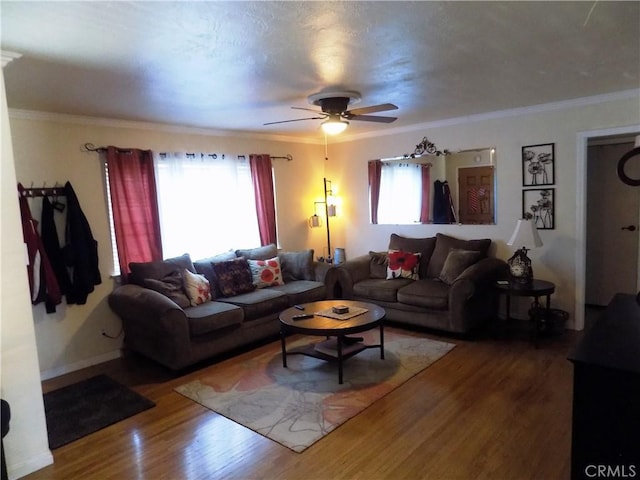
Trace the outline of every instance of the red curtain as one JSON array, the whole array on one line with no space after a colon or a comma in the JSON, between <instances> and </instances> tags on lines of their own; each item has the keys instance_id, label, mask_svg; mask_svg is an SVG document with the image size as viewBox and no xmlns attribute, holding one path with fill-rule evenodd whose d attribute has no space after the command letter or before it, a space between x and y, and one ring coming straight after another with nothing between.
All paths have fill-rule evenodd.
<instances>
[{"instance_id":1,"label":"red curtain","mask_svg":"<svg viewBox=\"0 0 640 480\"><path fill-rule=\"evenodd\" d=\"M256 208L261 245L277 244L277 239L274 187L273 182L271 157L267 154L250 154L250 166L255 195Z\"/></svg>"},{"instance_id":2,"label":"red curtain","mask_svg":"<svg viewBox=\"0 0 640 480\"><path fill-rule=\"evenodd\" d=\"M130 262L145 262L163 259L153 158L151 151L132 149L123 150L109 145L107 149L107 164L116 240L121 274L125 282L128 275Z\"/></svg>"},{"instance_id":3,"label":"red curtain","mask_svg":"<svg viewBox=\"0 0 640 480\"><path fill-rule=\"evenodd\" d=\"M369 193L370 191L371 220L372 224L378 224L378 210L380 191L380 187L382 167L382 162L379 160L372 160L368 162Z\"/></svg>"},{"instance_id":4,"label":"red curtain","mask_svg":"<svg viewBox=\"0 0 640 480\"><path fill-rule=\"evenodd\" d=\"M430 198L430 190L431 186L430 173L430 165L425 165L421 165L422 189L421 207L420 220L421 223L429 223Z\"/></svg>"}]
</instances>

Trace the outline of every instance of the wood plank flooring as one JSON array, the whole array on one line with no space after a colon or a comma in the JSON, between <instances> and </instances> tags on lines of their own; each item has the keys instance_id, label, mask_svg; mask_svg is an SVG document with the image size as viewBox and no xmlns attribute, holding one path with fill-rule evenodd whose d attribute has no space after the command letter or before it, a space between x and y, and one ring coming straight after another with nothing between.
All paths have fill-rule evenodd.
<instances>
[{"instance_id":1,"label":"wood plank flooring","mask_svg":"<svg viewBox=\"0 0 640 480\"><path fill-rule=\"evenodd\" d=\"M406 333L454 342L458 346L449 354L380 400L302 453L298 454L189 400L172 389L197 377L202 373L196 370L177 376L140 357L130 356L44 382L43 391L49 391L99 373L106 373L157 403L156 407L53 451L54 464L28 476L26 480L55 479L305 479L568 479L570 475L570 437L572 390L572 365L566 358L581 334L567 330L562 336L543 340L536 350L524 335L464 340L402 330ZM222 361L233 362L252 355L250 351ZM257 348L279 351L279 344L275 342Z\"/></svg>"}]
</instances>

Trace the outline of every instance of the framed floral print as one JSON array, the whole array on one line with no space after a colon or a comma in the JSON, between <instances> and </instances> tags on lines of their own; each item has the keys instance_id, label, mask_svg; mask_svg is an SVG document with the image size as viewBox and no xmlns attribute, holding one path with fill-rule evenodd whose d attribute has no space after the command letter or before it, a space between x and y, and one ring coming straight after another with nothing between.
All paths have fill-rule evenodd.
<instances>
[{"instance_id":1,"label":"framed floral print","mask_svg":"<svg viewBox=\"0 0 640 480\"><path fill-rule=\"evenodd\" d=\"M522 147L522 166L523 186L527 187L545 185L553 185L555 182L554 176L555 146L554 142L548 144L544 144L525 146Z\"/></svg>"},{"instance_id":2,"label":"framed floral print","mask_svg":"<svg viewBox=\"0 0 640 480\"><path fill-rule=\"evenodd\" d=\"M523 190L523 218L532 220L537 229L555 229L555 215L554 210L555 198L555 188L548 188L546 189L533 189Z\"/></svg>"}]
</instances>

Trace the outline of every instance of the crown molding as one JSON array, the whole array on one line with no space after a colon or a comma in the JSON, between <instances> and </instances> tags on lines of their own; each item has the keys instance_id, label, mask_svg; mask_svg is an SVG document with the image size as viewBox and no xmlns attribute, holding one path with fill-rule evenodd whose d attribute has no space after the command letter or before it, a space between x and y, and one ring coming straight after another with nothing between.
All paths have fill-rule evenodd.
<instances>
[{"instance_id":1,"label":"crown molding","mask_svg":"<svg viewBox=\"0 0 640 480\"><path fill-rule=\"evenodd\" d=\"M335 143L345 142L397 134L405 133L472 123L547 112L598 104L617 100L636 99L640 98L640 88L621 91L598 95L529 106L465 116L457 117L401 127L387 129L383 132L372 132L343 136Z\"/></svg>"},{"instance_id":2,"label":"crown molding","mask_svg":"<svg viewBox=\"0 0 640 480\"><path fill-rule=\"evenodd\" d=\"M290 143L311 144L323 144L320 140L316 138L268 134L256 132L211 129L195 127L148 122L123 120L108 118L30 110L9 108L9 118L37 121L46 121L81 125L86 126L96 126L112 128L134 129L152 131L160 131L170 133L222 137L250 138L254 140L266 140Z\"/></svg>"},{"instance_id":3,"label":"crown molding","mask_svg":"<svg viewBox=\"0 0 640 480\"><path fill-rule=\"evenodd\" d=\"M268 134L257 132L212 129L148 122L132 121L86 116L19 109L9 109L9 117L19 119L46 121L105 127L160 131L171 133L187 134L209 136L231 136L241 138L250 138L254 140L266 140L289 143L311 144L318 145L324 144L324 136L296 136ZM363 139L387 136L465 124L547 112L598 104L616 100L635 99L640 98L640 89L627 90L598 95L529 106L439 120L378 131L351 135L343 134L331 138L332 143L345 143Z\"/></svg>"}]
</instances>

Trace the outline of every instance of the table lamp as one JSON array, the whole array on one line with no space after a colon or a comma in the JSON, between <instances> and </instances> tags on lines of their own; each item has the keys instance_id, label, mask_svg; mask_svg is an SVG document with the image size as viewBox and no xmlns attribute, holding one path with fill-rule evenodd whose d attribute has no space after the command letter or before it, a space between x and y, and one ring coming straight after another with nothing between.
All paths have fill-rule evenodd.
<instances>
[{"instance_id":1,"label":"table lamp","mask_svg":"<svg viewBox=\"0 0 640 480\"><path fill-rule=\"evenodd\" d=\"M507 262L508 263L512 282L527 285L533 281L533 274L531 262L527 255L528 250L544 245L532 220L526 219L518 219L515 229L507 245L512 246L521 246Z\"/></svg>"}]
</instances>

